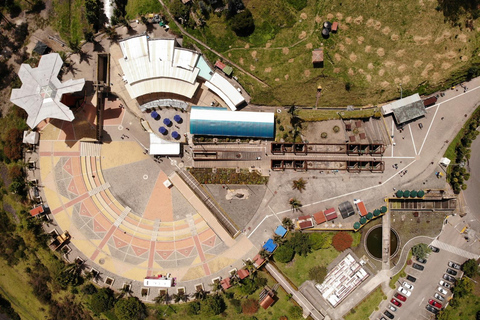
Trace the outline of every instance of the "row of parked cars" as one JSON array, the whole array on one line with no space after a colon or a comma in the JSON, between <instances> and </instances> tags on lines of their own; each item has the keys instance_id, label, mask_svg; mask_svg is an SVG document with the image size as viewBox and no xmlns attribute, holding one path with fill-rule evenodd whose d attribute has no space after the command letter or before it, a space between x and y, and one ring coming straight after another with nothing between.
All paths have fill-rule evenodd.
<instances>
[{"instance_id":1,"label":"row of parked cars","mask_svg":"<svg viewBox=\"0 0 480 320\"><path fill-rule=\"evenodd\" d=\"M446 301L446 297L448 293L447 289L451 291L456 282L455 276L457 276L461 266L453 261L448 262L448 267L445 274L443 275L443 279L439 281L439 285L436 292L434 294L434 299L429 299L426 308L430 313L437 314L442 307L443 309L443 305Z\"/></svg>"},{"instance_id":2,"label":"row of parked cars","mask_svg":"<svg viewBox=\"0 0 480 320\"><path fill-rule=\"evenodd\" d=\"M407 275L406 279L410 282L405 281L398 288L396 292L388 305L388 309L383 312L384 315L390 319L396 318L392 312L396 312L398 310L411 294L415 286L411 283L416 283L416 278L410 275ZM412 264L412 267L420 271L423 271L425 267L423 265L427 263L427 259L417 258L415 263ZM441 250L430 245L431 251L437 253ZM387 320L383 315L379 320ZM431 306L430 304L427 306Z\"/></svg>"}]
</instances>

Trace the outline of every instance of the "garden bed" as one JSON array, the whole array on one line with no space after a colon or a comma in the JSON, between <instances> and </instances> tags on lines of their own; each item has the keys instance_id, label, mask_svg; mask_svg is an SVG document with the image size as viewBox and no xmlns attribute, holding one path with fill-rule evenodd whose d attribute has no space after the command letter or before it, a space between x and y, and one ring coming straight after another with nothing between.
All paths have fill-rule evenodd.
<instances>
[{"instance_id":1,"label":"garden bed","mask_svg":"<svg viewBox=\"0 0 480 320\"><path fill-rule=\"evenodd\" d=\"M190 168L189 171L195 178L199 183L204 184L268 184L268 177L261 176L261 175L255 172L250 172L246 169L242 169L238 173L236 169L232 169L220 168L215 170L215 174L212 169L196 168Z\"/></svg>"}]
</instances>

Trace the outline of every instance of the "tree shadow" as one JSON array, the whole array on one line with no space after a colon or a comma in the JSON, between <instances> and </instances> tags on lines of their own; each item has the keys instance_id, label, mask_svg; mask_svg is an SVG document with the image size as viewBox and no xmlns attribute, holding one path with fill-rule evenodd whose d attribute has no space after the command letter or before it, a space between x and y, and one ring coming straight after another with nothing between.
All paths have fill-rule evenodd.
<instances>
[{"instance_id":1,"label":"tree shadow","mask_svg":"<svg viewBox=\"0 0 480 320\"><path fill-rule=\"evenodd\" d=\"M93 47L94 45L93 51L96 52L104 52L105 50L105 49L99 41L93 41Z\"/></svg>"},{"instance_id":2,"label":"tree shadow","mask_svg":"<svg viewBox=\"0 0 480 320\"><path fill-rule=\"evenodd\" d=\"M92 55L90 53L82 51L79 52L80 58L80 62L81 64L84 60L89 66L90 64L90 60L92 59Z\"/></svg>"}]
</instances>

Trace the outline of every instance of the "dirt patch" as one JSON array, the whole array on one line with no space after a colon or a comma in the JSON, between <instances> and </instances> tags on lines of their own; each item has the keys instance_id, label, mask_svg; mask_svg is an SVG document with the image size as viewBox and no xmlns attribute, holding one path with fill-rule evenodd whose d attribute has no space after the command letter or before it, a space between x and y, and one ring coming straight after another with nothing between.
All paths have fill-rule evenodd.
<instances>
[{"instance_id":1,"label":"dirt patch","mask_svg":"<svg viewBox=\"0 0 480 320\"><path fill-rule=\"evenodd\" d=\"M289 63L293 63L294 62L294 58L292 58L288 60Z\"/></svg>"},{"instance_id":2,"label":"dirt patch","mask_svg":"<svg viewBox=\"0 0 480 320\"><path fill-rule=\"evenodd\" d=\"M282 53L285 55L287 55L289 52L289 48L285 47L282 49Z\"/></svg>"},{"instance_id":3,"label":"dirt patch","mask_svg":"<svg viewBox=\"0 0 480 320\"><path fill-rule=\"evenodd\" d=\"M356 62L357 58L356 54L353 52L352 52L349 57L350 61L355 62Z\"/></svg>"},{"instance_id":4,"label":"dirt patch","mask_svg":"<svg viewBox=\"0 0 480 320\"><path fill-rule=\"evenodd\" d=\"M336 16L338 20L342 20L343 18L343 14L339 12L338 13L337 11Z\"/></svg>"},{"instance_id":5,"label":"dirt patch","mask_svg":"<svg viewBox=\"0 0 480 320\"><path fill-rule=\"evenodd\" d=\"M447 62L443 62L441 66L442 69L446 70L450 68L451 66L451 64Z\"/></svg>"},{"instance_id":6,"label":"dirt patch","mask_svg":"<svg viewBox=\"0 0 480 320\"><path fill-rule=\"evenodd\" d=\"M347 22L345 23L351 23L352 21L352 17L348 16L350 17L347 17L345 21Z\"/></svg>"},{"instance_id":7,"label":"dirt patch","mask_svg":"<svg viewBox=\"0 0 480 320\"><path fill-rule=\"evenodd\" d=\"M407 76L402 77L402 83L403 83L405 84L410 82L410 76L406 75Z\"/></svg>"},{"instance_id":8,"label":"dirt patch","mask_svg":"<svg viewBox=\"0 0 480 320\"><path fill-rule=\"evenodd\" d=\"M266 67L268 68L265 68L264 72L266 73L270 73L272 70L272 68L270 67Z\"/></svg>"},{"instance_id":9,"label":"dirt patch","mask_svg":"<svg viewBox=\"0 0 480 320\"><path fill-rule=\"evenodd\" d=\"M340 43L338 46L340 51L344 52L345 50L345 46L344 45Z\"/></svg>"},{"instance_id":10,"label":"dirt patch","mask_svg":"<svg viewBox=\"0 0 480 320\"><path fill-rule=\"evenodd\" d=\"M450 36L451 38L451 33L448 31L444 31L441 36L436 38L434 42L436 44L438 44L444 41L444 40L449 38Z\"/></svg>"},{"instance_id":11,"label":"dirt patch","mask_svg":"<svg viewBox=\"0 0 480 320\"><path fill-rule=\"evenodd\" d=\"M265 44L267 45L264 47L269 48L270 48L272 44L272 43L269 42Z\"/></svg>"},{"instance_id":12,"label":"dirt patch","mask_svg":"<svg viewBox=\"0 0 480 320\"><path fill-rule=\"evenodd\" d=\"M354 22L355 24L360 25L362 22L363 24L363 16L360 16L356 18L355 17Z\"/></svg>"},{"instance_id":13,"label":"dirt patch","mask_svg":"<svg viewBox=\"0 0 480 320\"><path fill-rule=\"evenodd\" d=\"M399 78L395 78L394 81L394 83L398 85L399 84L401 83L401 79Z\"/></svg>"},{"instance_id":14,"label":"dirt patch","mask_svg":"<svg viewBox=\"0 0 480 320\"><path fill-rule=\"evenodd\" d=\"M382 25L380 21L375 21L374 29L376 30L380 30L380 29Z\"/></svg>"},{"instance_id":15,"label":"dirt patch","mask_svg":"<svg viewBox=\"0 0 480 320\"><path fill-rule=\"evenodd\" d=\"M388 35L391 31L391 30L388 26L384 28L383 27L382 32L383 34Z\"/></svg>"},{"instance_id":16,"label":"dirt patch","mask_svg":"<svg viewBox=\"0 0 480 320\"><path fill-rule=\"evenodd\" d=\"M348 73L351 77L352 76L354 75L354 72L352 68L349 68Z\"/></svg>"},{"instance_id":17,"label":"dirt patch","mask_svg":"<svg viewBox=\"0 0 480 320\"><path fill-rule=\"evenodd\" d=\"M377 51L377 55L381 57L383 57L385 54L385 52L383 48L378 48Z\"/></svg>"},{"instance_id":18,"label":"dirt patch","mask_svg":"<svg viewBox=\"0 0 480 320\"><path fill-rule=\"evenodd\" d=\"M435 71L432 75L432 80L437 81L440 79L440 73L436 72Z\"/></svg>"},{"instance_id":19,"label":"dirt patch","mask_svg":"<svg viewBox=\"0 0 480 320\"><path fill-rule=\"evenodd\" d=\"M366 23L366 26L369 27L373 27L375 23L376 22L372 19L368 19Z\"/></svg>"},{"instance_id":20,"label":"dirt patch","mask_svg":"<svg viewBox=\"0 0 480 320\"><path fill-rule=\"evenodd\" d=\"M280 81L280 78L275 78L275 81L278 82Z\"/></svg>"},{"instance_id":21,"label":"dirt patch","mask_svg":"<svg viewBox=\"0 0 480 320\"><path fill-rule=\"evenodd\" d=\"M434 64L429 63L429 65L428 63L424 69L421 74L422 76L422 77L426 78L428 76L428 72L434 68L433 65Z\"/></svg>"},{"instance_id":22,"label":"dirt patch","mask_svg":"<svg viewBox=\"0 0 480 320\"><path fill-rule=\"evenodd\" d=\"M250 47L249 43L248 45L247 43L245 46L245 49L249 49Z\"/></svg>"},{"instance_id":23,"label":"dirt patch","mask_svg":"<svg viewBox=\"0 0 480 320\"><path fill-rule=\"evenodd\" d=\"M341 61L341 56L337 53L335 53L334 57L336 61Z\"/></svg>"},{"instance_id":24,"label":"dirt patch","mask_svg":"<svg viewBox=\"0 0 480 320\"><path fill-rule=\"evenodd\" d=\"M244 64L244 60L245 59L241 58L240 57L239 62L242 66Z\"/></svg>"},{"instance_id":25,"label":"dirt patch","mask_svg":"<svg viewBox=\"0 0 480 320\"><path fill-rule=\"evenodd\" d=\"M395 66L396 63L393 61L386 61L385 64L386 67L390 68L394 66Z\"/></svg>"},{"instance_id":26,"label":"dirt patch","mask_svg":"<svg viewBox=\"0 0 480 320\"><path fill-rule=\"evenodd\" d=\"M308 43L307 45L306 43L306 49L312 49L313 48L313 44L312 43Z\"/></svg>"},{"instance_id":27,"label":"dirt patch","mask_svg":"<svg viewBox=\"0 0 480 320\"><path fill-rule=\"evenodd\" d=\"M300 17L304 20L308 18L307 14L305 13L301 13Z\"/></svg>"},{"instance_id":28,"label":"dirt patch","mask_svg":"<svg viewBox=\"0 0 480 320\"><path fill-rule=\"evenodd\" d=\"M397 69L398 71L402 73L406 70L407 66L404 64L400 65Z\"/></svg>"},{"instance_id":29,"label":"dirt patch","mask_svg":"<svg viewBox=\"0 0 480 320\"><path fill-rule=\"evenodd\" d=\"M372 80L372 76L369 74L366 75L366 80L369 82L373 81Z\"/></svg>"},{"instance_id":30,"label":"dirt patch","mask_svg":"<svg viewBox=\"0 0 480 320\"><path fill-rule=\"evenodd\" d=\"M432 37L431 35L428 35L423 37L419 36L414 36L414 40L417 45L427 45L431 41Z\"/></svg>"},{"instance_id":31,"label":"dirt patch","mask_svg":"<svg viewBox=\"0 0 480 320\"><path fill-rule=\"evenodd\" d=\"M333 72L337 74L340 73L341 69L339 68L334 68Z\"/></svg>"},{"instance_id":32,"label":"dirt patch","mask_svg":"<svg viewBox=\"0 0 480 320\"><path fill-rule=\"evenodd\" d=\"M309 77L311 75L311 71L307 69L303 71L305 72L304 73L305 77Z\"/></svg>"},{"instance_id":33,"label":"dirt patch","mask_svg":"<svg viewBox=\"0 0 480 320\"><path fill-rule=\"evenodd\" d=\"M450 51L446 53L445 56L450 59L452 59L456 58L457 54L453 51Z\"/></svg>"},{"instance_id":34,"label":"dirt patch","mask_svg":"<svg viewBox=\"0 0 480 320\"><path fill-rule=\"evenodd\" d=\"M327 14L327 20L329 20L333 19L334 15L332 13L328 13L330 14Z\"/></svg>"},{"instance_id":35,"label":"dirt patch","mask_svg":"<svg viewBox=\"0 0 480 320\"><path fill-rule=\"evenodd\" d=\"M372 49L373 48L369 45L365 47L365 51L366 53L370 53Z\"/></svg>"},{"instance_id":36,"label":"dirt patch","mask_svg":"<svg viewBox=\"0 0 480 320\"><path fill-rule=\"evenodd\" d=\"M357 42L360 46L364 41L366 39L362 36L359 36L358 38L357 36Z\"/></svg>"},{"instance_id":37,"label":"dirt patch","mask_svg":"<svg viewBox=\"0 0 480 320\"><path fill-rule=\"evenodd\" d=\"M416 68L420 67L423 63L424 62L420 60L416 60L414 64L415 69Z\"/></svg>"},{"instance_id":38,"label":"dirt patch","mask_svg":"<svg viewBox=\"0 0 480 320\"><path fill-rule=\"evenodd\" d=\"M315 18L315 22L317 23L321 23L322 22L321 17L317 15Z\"/></svg>"},{"instance_id":39,"label":"dirt patch","mask_svg":"<svg viewBox=\"0 0 480 320\"><path fill-rule=\"evenodd\" d=\"M367 67L369 67L367 68L371 70L374 69L374 65L371 63L369 63Z\"/></svg>"},{"instance_id":40,"label":"dirt patch","mask_svg":"<svg viewBox=\"0 0 480 320\"><path fill-rule=\"evenodd\" d=\"M380 83L381 87L384 88L388 88L390 85L391 84L387 81L384 81Z\"/></svg>"},{"instance_id":41,"label":"dirt patch","mask_svg":"<svg viewBox=\"0 0 480 320\"><path fill-rule=\"evenodd\" d=\"M358 69L358 73L363 74L364 74L364 70L362 69Z\"/></svg>"},{"instance_id":42,"label":"dirt patch","mask_svg":"<svg viewBox=\"0 0 480 320\"><path fill-rule=\"evenodd\" d=\"M419 0L419 5L423 7L425 5L423 0Z\"/></svg>"},{"instance_id":43,"label":"dirt patch","mask_svg":"<svg viewBox=\"0 0 480 320\"><path fill-rule=\"evenodd\" d=\"M284 76L285 80L288 80L289 79L289 75L287 74Z\"/></svg>"},{"instance_id":44,"label":"dirt patch","mask_svg":"<svg viewBox=\"0 0 480 320\"><path fill-rule=\"evenodd\" d=\"M399 39L399 35L395 34L391 34L393 35L390 37L392 41L397 41Z\"/></svg>"},{"instance_id":45,"label":"dirt patch","mask_svg":"<svg viewBox=\"0 0 480 320\"><path fill-rule=\"evenodd\" d=\"M380 69L378 72L379 77L380 76L383 76L385 72L385 70L384 69Z\"/></svg>"},{"instance_id":46,"label":"dirt patch","mask_svg":"<svg viewBox=\"0 0 480 320\"><path fill-rule=\"evenodd\" d=\"M401 49L403 50L399 50L396 52L396 56L399 57L403 57L406 51L405 49Z\"/></svg>"},{"instance_id":47,"label":"dirt patch","mask_svg":"<svg viewBox=\"0 0 480 320\"><path fill-rule=\"evenodd\" d=\"M300 39L304 39L305 38L307 34L306 31L302 31L301 34L299 34L298 38Z\"/></svg>"},{"instance_id":48,"label":"dirt patch","mask_svg":"<svg viewBox=\"0 0 480 320\"><path fill-rule=\"evenodd\" d=\"M252 58L256 59L257 53L257 51L252 51L251 54Z\"/></svg>"},{"instance_id":49,"label":"dirt patch","mask_svg":"<svg viewBox=\"0 0 480 320\"><path fill-rule=\"evenodd\" d=\"M467 36L464 34L459 34L457 38L459 40L462 42L466 43L467 41Z\"/></svg>"},{"instance_id":50,"label":"dirt patch","mask_svg":"<svg viewBox=\"0 0 480 320\"><path fill-rule=\"evenodd\" d=\"M460 60L461 58L461 61L465 62L469 60L468 56L461 56Z\"/></svg>"},{"instance_id":51,"label":"dirt patch","mask_svg":"<svg viewBox=\"0 0 480 320\"><path fill-rule=\"evenodd\" d=\"M251 65L249 66L251 67L249 67L251 71L254 71L255 70L255 66Z\"/></svg>"},{"instance_id":52,"label":"dirt patch","mask_svg":"<svg viewBox=\"0 0 480 320\"><path fill-rule=\"evenodd\" d=\"M348 45L352 44L353 41L351 41L353 40L347 37L346 39L345 37L345 43Z\"/></svg>"}]
</instances>

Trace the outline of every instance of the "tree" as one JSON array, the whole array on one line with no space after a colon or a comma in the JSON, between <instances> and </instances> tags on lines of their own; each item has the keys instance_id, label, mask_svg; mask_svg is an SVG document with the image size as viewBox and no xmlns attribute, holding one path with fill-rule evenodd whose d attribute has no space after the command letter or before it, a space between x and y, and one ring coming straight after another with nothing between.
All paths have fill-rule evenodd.
<instances>
[{"instance_id":1,"label":"tree","mask_svg":"<svg viewBox=\"0 0 480 320\"><path fill-rule=\"evenodd\" d=\"M259 307L259 304L257 299L246 299L242 304L242 311L244 314L248 314L250 315L254 314L258 311Z\"/></svg>"},{"instance_id":2,"label":"tree","mask_svg":"<svg viewBox=\"0 0 480 320\"><path fill-rule=\"evenodd\" d=\"M90 308L94 313L98 315L111 309L114 305L115 301L114 292L109 288L102 288L92 295L90 299Z\"/></svg>"},{"instance_id":3,"label":"tree","mask_svg":"<svg viewBox=\"0 0 480 320\"><path fill-rule=\"evenodd\" d=\"M134 319L138 320L145 319L147 315L146 311L146 307L138 298L134 297L130 297L126 299L121 299L116 302L114 308L115 314L119 320L129 320Z\"/></svg>"},{"instance_id":4,"label":"tree","mask_svg":"<svg viewBox=\"0 0 480 320\"><path fill-rule=\"evenodd\" d=\"M258 287L253 279L249 278L247 278L240 281L241 285L239 289L242 294L247 295L253 294L258 288Z\"/></svg>"},{"instance_id":5,"label":"tree","mask_svg":"<svg viewBox=\"0 0 480 320\"><path fill-rule=\"evenodd\" d=\"M251 260L243 260L244 264L245 264L245 268L249 271L250 274L252 274L256 272L256 268Z\"/></svg>"},{"instance_id":6,"label":"tree","mask_svg":"<svg viewBox=\"0 0 480 320\"><path fill-rule=\"evenodd\" d=\"M306 186L307 182L302 178L301 178L297 180L293 180L292 187L293 190L297 190L301 192L306 189Z\"/></svg>"},{"instance_id":7,"label":"tree","mask_svg":"<svg viewBox=\"0 0 480 320\"><path fill-rule=\"evenodd\" d=\"M295 252L294 250L289 243L290 242L287 242L276 250L274 254L274 259L279 262L283 263L287 263L291 261L293 259Z\"/></svg>"},{"instance_id":8,"label":"tree","mask_svg":"<svg viewBox=\"0 0 480 320\"><path fill-rule=\"evenodd\" d=\"M203 302L202 310L204 308L205 313L208 315L218 315L222 313L226 308L226 305L224 300L222 296L218 294L212 294L214 295L209 295Z\"/></svg>"},{"instance_id":9,"label":"tree","mask_svg":"<svg viewBox=\"0 0 480 320\"><path fill-rule=\"evenodd\" d=\"M459 280L456 286L454 286L453 290L452 290L455 297L455 299L461 298L469 294L473 291L474 287L474 285L473 281L468 278L461 278L463 279Z\"/></svg>"},{"instance_id":10,"label":"tree","mask_svg":"<svg viewBox=\"0 0 480 320\"><path fill-rule=\"evenodd\" d=\"M261 249L259 252L260 257L262 257L264 259L268 260L271 254L267 251L265 249Z\"/></svg>"},{"instance_id":11,"label":"tree","mask_svg":"<svg viewBox=\"0 0 480 320\"><path fill-rule=\"evenodd\" d=\"M203 300L205 299L207 295L205 291L202 289L198 290L196 290L193 294L194 299L197 300Z\"/></svg>"},{"instance_id":12,"label":"tree","mask_svg":"<svg viewBox=\"0 0 480 320\"><path fill-rule=\"evenodd\" d=\"M291 198L289 201L290 206L291 204L292 211L299 211L302 206L302 204L299 200L295 198Z\"/></svg>"},{"instance_id":13,"label":"tree","mask_svg":"<svg viewBox=\"0 0 480 320\"><path fill-rule=\"evenodd\" d=\"M222 289L222 287L220 281L217 280L213 281L213 282L209 284L211 286L212 290L212 291L216 292Z\"/></svg>"},{"instance_id":14,"label":"tree","mask_svg":"<svg viewBox=\"0 0 480 320\"><path fill-rule=\"evenodd\" d=\"M414 256L421 259L425 259L427 256L431 251L431 250L425 243L421 243L417 245L416 244L413 248L412 246L412 252L413 256Z\"/></svg>"},{"instance_id":15,"label":"tree","mask_svg":"<svg viewBox=\"0 0 480 320\"><path fill-rule=\"evenodd\" d=\"M287 230L292 230L294 227L294 225L291 219L287 217L283 218L282 222L282 226Z\"/></svg>"},{"instance_id":16,"label":"tree","mask_svg":"<svg viewBox=\"0 0 480 320\"><path fill-rule=\"evenodd\" d=\"M310 239L308 234L304 234L299 232L295 232L290 240L292 246L295 252L296 253L302 256L307 256L311 251L311 246Z\"/></svg>"},{"instance_id":17,"label":"tree","mask_svg":"<svg viewBox=\"0 0 480 320\"><path fill-rule=\"evenodd\" d=\"M309 278L316 281L318 283L322 283L324 280L327 274L327 270L326 267L322 266L315 266L309 270Z\"/></svg>"},{"instance_id":18,"label":"tree","mask_svg":"<svg viewBox=\"0 0 480 320\"><path fill-rule=\"evenodd\" d=\"M475 259L469 259L463 264L461 268L465 275L471 278L475 277L478 273L478 265Z\"/></svg>"},{"instance_id":19,"label":"tree","mask_svg":"<svg viewBox=\"0 0 480 320\"><path fill-rule=\"evenodd\" d=\"M331 246L332 238L331 233L325 232L316 232L314 233L310 233L309 236L311 245L313 250L326 249L330 247Z\"/></svg>"},{"instance_id":20,"label":"tree","mask_svg":"<svg viewBox=\"0 0 480 320\"><path fill-rule=\"evenodd\" d=\"M286 239L279 235L275 234L273 238L274 243L278 244L279 246L284 244L286 241Z\"/></svg>"},{"instance_id":21,"label":"tree","mask_svg":"<svg viewBox=\"0 0 480 320\"><path fill-rule=\"evenodd\" d=\"M182 290L183 291L178 291L177 293L172 295L173 298L175 303L177 303L181 301L186 302L188 301L188 295Z\"/></svg>"},{"instance_id":22,"label":"tree","mask_svg":"<svg viewBox=\"0 0 480 320\"><path fill-rule=\"evenodd\" d=\"M335 234L332 239L332 244L335 249L340 252L342 252L347 249L350 248L353 242L353 238L352 237L349 233L345 232L342 231Z\"/></svg>"},{"instance_id":23,"label":"tree","mask_svg":"<svg viewBox=\"0 0 480 320\"><path fill-rule=\"evenodd\" d=\"M189 6L184 4L179 0L174 0L170 6L170 10L175 19L180 20L180 19L185 21L181 22L183 23L188 19L190 8Z\"/></svg>"},{"instance_id":24,"label":"tree","mask_svg":"<svg viewBox=\"0 0 480 320\"><path fill-rule=\"evenodd\" d=\"M194 302L190 302L187 306L187 314L192 316L194 315L198 315L200 312L201 306L200 302L196 301L192 301Z\"/></svg>"},{"instance_id":25,"label":"tree","mask_svg":"<svg viewBox=\"0 0 480 320\"><path fill-rule=\"evenodd\" d=\"M85 311L83 306L80 302L76 302L73 295L70 295L60 300L60 302L54 300L50 302L50 320L61 320L65 319L74 320L91 320L92 318L89 313Z\"/></svg>"},{"instance_id":26,"label":"tree","mask_svg":"<svg viewBox=\"0 0 480 320\"><path fill-rule=\"evenodd\" d=\"M88 283L81 289L82 293L89 295L95 294L98 291L96 287L91 283Z\"/></svg>"},{"instance_id":27,"label":"tree","mask_svg":"<svg viewBox=\"0 0 480 320\"><path fill-rule=\"evenodd\" d=\"M6 157L13 161L14 161L18 160L22 158L22 131L16 128L13 128L8 131L4 147L4 153Z\"/></svg>"},{"instance_id":28,"label":"tree","mask_svg":"<svg viewBox=\"0 0 480 320\"><path fill-rule=\"evenodd\" d=\"M158 296L154 298L154 302L157 304L166 303L168 299L168 295L166 291L161 291Z\"/></svg>"},{"instance_id":29,"label":"tree","mask_svg":"<svg viewBox=\"0 0 480 320\"><path fill-rule=\"evenodd\" d=\"M242 12L238 14L237 14L230 20L230 24L232 29L236 34L237 36L244 37L248 36L254 32L255 28L255 26L253 16L249 9L247 9Z\"/></svg>"}]
</instances>

